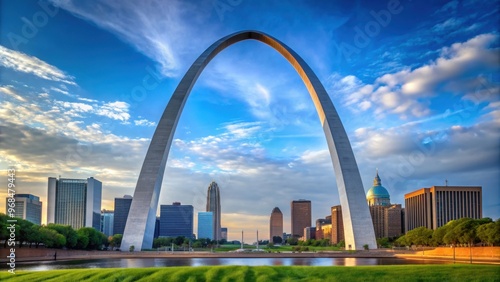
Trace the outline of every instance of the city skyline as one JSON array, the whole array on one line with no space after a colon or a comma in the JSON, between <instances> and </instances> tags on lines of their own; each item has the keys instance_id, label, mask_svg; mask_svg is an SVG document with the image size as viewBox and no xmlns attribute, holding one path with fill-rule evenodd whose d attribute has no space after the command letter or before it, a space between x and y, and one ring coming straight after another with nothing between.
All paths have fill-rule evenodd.
<instances>
[{"instance_id":1,"label":"city skyline","mask_svg":"<svg viewBox=\"0 0 500 282\"><path fill-rule=\"evenodd\" d=\"M188 1L170 1L168 6L157 5L154 1L141 5L126 1L117 13L118 2L97 2L93 4L103 7L98 13L90 13L91 5L69 1L53 1L61 6L57 11L30 1L1 1L3 25L0 34L0 88L2 132L9 132L10 136L1 140L0 170L15 164L19 193L39 194L41 202L47 202L46 179L60 174L68 178L95 177L103 182L103 208L112 209L114 197L132 194L147 147L165 104L188 66L213 41L232 32L245 29L257 29L270 34L291 47L306 60L325 86L338 110L352 144L366 192L370 188L374 170L377 166L394 203L403 203L404 194L421 188L448 184L483 187L483 216L500 218L499 143L498 58L498 36L495 18L499 8L486 1L475 1L473 15L468 2L426 3L402 1L394 13L378 22L378 32L367 34L365 28L388 10L387 3L375 1L360 5L345 3L294 3L241 2L222 13L209 3L196 5ZM205 211L206 184L215 179L224 191L222 221L229 231L229 238L238 239L242 228L251 239L255 229L267 230L270 210L277 205L283 210L285 230L290 230L289 200L305 198L313 202L312 219L321 218L339 201L332 165L314 108L298 76L278 54L266 46L245 42L227 49L209 65L194 88L178 127L167 165L160 203L182 202L192 204L196 211ZM40 11L47 13L47 23L39 26L28 36L23 35L23 27ZM0 191L0 206L5 205L5 191ZM423 15L418 20L411 16L416 10ZM261 55L256 58L252 56L257 50ZM42 222L47 222L44 210Z\"/></svg>"}]
</instances>

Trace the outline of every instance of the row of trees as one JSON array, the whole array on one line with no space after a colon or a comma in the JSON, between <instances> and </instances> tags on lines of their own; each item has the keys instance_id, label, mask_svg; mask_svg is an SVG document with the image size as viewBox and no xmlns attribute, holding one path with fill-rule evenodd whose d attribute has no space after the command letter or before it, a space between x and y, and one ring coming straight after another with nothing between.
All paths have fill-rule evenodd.
<instances>
[{"instance_id":1,"label":"row of trees","mask_svg":"<svg viewBox=\"0 0 500 282\"><path fill-rule=\"evenodd\" d=\"M484 218L479 220L468 218L462 218L457 220L453 220L435 230L431 230L424 227L420 227L407 232L404 236L402 236L395 241L396 245L409 246L413 245L428 246L451 245L455 246L460 244L471 246L480 243L484 245L493 246L500 245L500 219L494 222L489 218Z\"/></svg>"},{"instance_id":2,"label":"row of trees","mask_svg":"<svg viewBox=\"0 0 500 282\"><path fill-rule=\"evenodd\" d=\"M70 225L50 224L41 226L20 218L13 218L17 221L15 225L15 239L17 242L16 246L23 247L26 243L31 248L33 244L37 248L42 243L45 247L52 248L83 249L91 250L94 249L101 249L103 245L107 246L109 243L107 236L93 228L89 227L85 227L75 230ZM4 248L7 247L9 235L7 227L11 224L6 221L11 218L4 214L0 213L0 241L4 240Z\"/></svg>"},{"instance_id":3,"label":"row of trees","mask_svg":"<svg viewBox=\"0 0 500 282\"><path fill-rule=\"evenodd\" d=\"M176 237L163 237L157 238L153 240L153 248L169 247L173 245L177 247L187 247L191 246L193 248L211 248L220 244L226 244L227 242L224 238L218 242L216 240L212 240L207 238L194 239L190 239L183 236L178 236Z\"/></svg>"}]
</instances>

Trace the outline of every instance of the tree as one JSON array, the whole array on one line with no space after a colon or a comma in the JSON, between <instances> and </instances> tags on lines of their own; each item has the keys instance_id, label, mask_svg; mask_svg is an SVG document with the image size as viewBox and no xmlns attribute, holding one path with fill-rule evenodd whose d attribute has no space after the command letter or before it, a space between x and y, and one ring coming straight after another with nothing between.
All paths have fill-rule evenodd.
<instances>
[{"instance_id":1,"label":"tree","mask_svg":"<svg viewBox=\"0 0 500 282\"><path fill-rule=\"evenodd\" d=\"M439 246L440 245L444 244L444 237L447 233L449 231L450 227L449 225L444 225L434 230L432 237L434 243Z\"/></svg>"},{"instance_id":2,"label":"tree","mask_svg":"<svg viewBox=\"0 0 500 282\"><path fill-rule=\"evenodd\" d=\"M40 229L39 227L40 240L46 247L51 248L61 248L66 244L66 240L65 237L54 230L46 227L41 227Z\"/></svg>"},{"instance_id":3,"label":"tree","mask_svg":"<svg viewBox=\"0 0 500 282\"><path fill-rule=\"evenodd\" d=\"M114 234L114 235L109 237L108 240L110 245L113 251L114 247L119 247L121 244L123 236L122 234Z\"/></svg>"},{"instance_id":4,"label":"tree","mask_svg":"<svg viewBox=\"0 0 500 282\"><path fill-rule=\"evenodd\" d=\"M346 241L342 240L340 241L335 245L340 248L345 248L345 242Z\"/></svg>"},{"instance_id":5,"label":"tree","mask_svg":"<svg viewBox=\"0 0 500 282\"><path fill-rule=\"evenodd\" d=\"M82 249L100 249L105 241L107 240L106 236L92 227L82 227L77 231L78 237L78 242L77 246ZM85 238L86 236L87 240Z\"/></svg>"},{"instance_id":6,"label":"tree","mask_svg":"<svg viewBox=\"0 0 500 282\"><path fill-rule=\"evenodd\" d=\"M406 235L403 235L401 236L397 239L395 241L396 244L400 246L408 246L412 244L407 241Z\"/></svg>"},{"instance_id":7,"label":"tree","mask_svg":"<svg viewBox=\"0 0 500 282\"><path fill-rule=\"evenodd\" d=\"M458 237L458 241L463 244L469 244L469 246L473 245L473 244L477 237L476 234L476 228L479 224L479 221L477 220L472 219L468 218L469 219L465 220L456 226L455 226L453 231L456 232L456 233Z\"/></svg>"},{"instance_id":8,"label":"tree","mask_svg":"<svg viewBox=\"0 0 500 282\"><path fill-rule=\"evenodd\" d=\"M166 246L170 247L172 243L172 238L168 237L161 237L153 240L153 248L165 247Z\"/></svg>"},{"instance_id":9,"label":"tree","mask_svg":"<svg viewBox=\"0 0 500 282\"><path fill-rule=\"evenodd\" d=\"M14 218L17 220L16 227L16 232L18 235L18 237L16 237L16 240L19 241L19 246L22 247L23 243L28 241L28 238L29 232L31 228L34 224L32 222L25 220L21 218Z\"/></svg>"},{"instance_id":10,"label":"tree","mask_svg":"<svg viewBox=\"0 0 500 282\"><path fill-rule=\"evenodd\" d=\"M76 247L79 249L86 249L89 243L89 239L88 235L83 232L83 230L81 233L79 229L77 232L77 243Z\"/></svg>"},{"instance_id":11,"label":"tree","mask_svg":"<svg viewBox=\"0 0 500 282\"><path fill-rule=\"evenodd\" d=\"M386 248L390 247L389 241L390 240L386 237L382 238L378 238L377 241L377 245L380 247Z\"/></svg>"},{"instance_id":12,"label":"tree","mask_svg":"<svg viewBox=\"0 0 500 282\"><path fill-rule=\"evenodd\" d=\"M6 248L9 236L9 232L7 228L8 227L7 222L8 217L6 214L0 213L0 240L4 240L4 248Z\"/></svg>"},{"instance_id":13,"label":"tree","mask_svg":"<svg viewBox=\"0 0 500 282\"><path fill-rule=\"evenodd\" d=\"M408 231L405 236L406 242L407 243L417 245L430 245L433 232L433 231L425 227L422 226L415 229Z\"/></svg>"},{"instance_id":14,"label":"tree","mask_svg":"<svg viewBox=\"0 0 500 282\"><path fill-rule=\"evenodd\" d=\"M185 236L177 236L174 240L175 245L180 246L183 244L185 238L183 237Z\"/></svg>"},{"instance_id":15,"label":"tree","mask_svg":"<svg viewBox=\"0 0 500 282\"><path fill-rule=\"evenodd\" d=\"M55 224L52 223L47 225L47 228L55 230L55 231L64 236L65 236L66 240L66 248L71 249L75 248L77 244L78 238L77 232L69 225Z\"/></svg>"},{"instance_id":16,"label":"tree","mask_svg":"<svg viewBox=\"0 0 500 282\"><path fill-rule=\"evenodd\" d=\"M500 245L500 220L499 218L496 222L492 222L478 226L476 232L477 236L481 241L482 242L491 246L498 245Z\"/></svg>"},{"instance_id":17,"label":"tree","mask_svg":"<svg viewBox=\"0 0 500 282\"><path fill-rule=\"evenodd\" d=\"M37 249L42 240L41 239L40 228L42 227L38 225L36 225L35 224L31 226L29 231L27 241L28 241L30 245L29 244L30 249L33 243L34 243Z\"/></svg>"},{"instance_id":18,"label":"tree","mask_svg":"<svg viewBox=\"0 0 500 282\"><path fill-rule=\"evenodd\" d=\"M298 243L298 239L295 237L291 237L286 240L287 244L292 245L297 245Z\"/></svg>"},{"instance_id":19,"label":"tree","mask_svg":"<svg viewBox=\"0 0 500 282\"><path fill-rule=\"evenodd\" d=\"M457 220L452 220L445 225L447 231L443 238L443 242L447 244L455 245L459 243L468 243L470 238L475 236L475 232L474 230L477 225L479 221L474 220L469 218L461 218Z\"/></svg>"}]
</instances>

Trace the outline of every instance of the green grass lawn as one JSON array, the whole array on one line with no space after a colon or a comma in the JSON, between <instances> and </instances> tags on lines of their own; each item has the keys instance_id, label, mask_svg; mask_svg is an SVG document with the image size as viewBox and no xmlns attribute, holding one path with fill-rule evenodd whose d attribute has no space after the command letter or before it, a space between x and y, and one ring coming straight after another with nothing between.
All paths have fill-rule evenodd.
<instances>
[{"instance_id":1,"label":"green grass lawn","mask_svg":"<svg viewBox=\"0 0 500 282\"><path fill-rule=\"evenodd\" d=\"M32 282L39 281L126 281L177 281L181 282L192 281L234 282L253 281L322 281L381 281L385 282L396 281L500 281L500 266L492 265L399 265L395 266L367 266L349 267L339 266L323 267L301 266L258 266L254 267L244 266L181 267L147 268L113 269L80 269L33 272L18 271L14 274L9 274L6 270L0 273L0 281L28 281Z\"/></svg>"}]
</instances>

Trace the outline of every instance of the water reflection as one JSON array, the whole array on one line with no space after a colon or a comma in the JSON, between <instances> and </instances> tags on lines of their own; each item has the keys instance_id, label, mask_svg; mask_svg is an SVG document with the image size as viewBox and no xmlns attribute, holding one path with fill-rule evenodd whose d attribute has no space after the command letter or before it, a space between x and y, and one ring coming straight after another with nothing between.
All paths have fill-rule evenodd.
<instances>
[{"instance_id":1,"label":"water reflection","mask_svg":"<svg viewBox=\"0 0 500 282\"><path fill-rule=\"evenodd\" d=\"M372 265L387 265L410 264L441 264L450 262L431 260L409 260L394 258L124 258L120 259L100 259L84 260L62 261L50 261L44 262L22 263L16 264L20 270L41 271L59 269L90 268L134 268L157 267L186 266L191 266L195 267L200 266L229 265L262 266L268 265L281 266L291 266L295 265L310 266L349 266Z\"/></svg>"}]
</instances>

